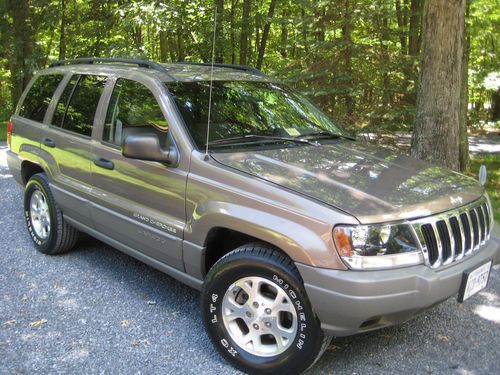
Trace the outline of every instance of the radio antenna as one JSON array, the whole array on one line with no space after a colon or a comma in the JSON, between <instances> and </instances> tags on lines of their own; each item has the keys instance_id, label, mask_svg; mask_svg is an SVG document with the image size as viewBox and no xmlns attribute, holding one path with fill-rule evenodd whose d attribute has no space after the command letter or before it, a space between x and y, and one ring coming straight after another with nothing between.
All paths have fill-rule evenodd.
<instances>
[{"instance_id":1,"label":"radio antenna","mask_svg":"<svg viewBox=\"0 0 500 375\"><path fill-rule=\"evenodd\" d=\"M216 37L217 19L217 4L215 4L214 15L214 21L213 34L212 47L211 68L210 75L209 94L208 115L207 126L206 147L204 160L207 161L209 158L209 143L210 127L211 117L212 97L213 75L214 66L215 52Z\"/></svg>"}]
</instances>

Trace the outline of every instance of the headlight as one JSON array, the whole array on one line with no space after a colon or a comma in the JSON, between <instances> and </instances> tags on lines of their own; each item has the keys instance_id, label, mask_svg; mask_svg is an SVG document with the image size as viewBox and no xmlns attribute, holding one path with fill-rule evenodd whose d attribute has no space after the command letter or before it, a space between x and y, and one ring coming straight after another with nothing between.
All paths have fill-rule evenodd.
<instances>
[{"instance_id":1,"label":"headlight","mask_svg":"<svg viewBox=\"0 0 500 375\"><path fill-rule=\"evenodd\" d=\"M423 263L423 256L411 227L406 224L389 224L385 225L339 225L334 228L334 239L337 250L342 259L351 269L365 270L391 268L415 265Z\"/></svg>"}]
</instances>

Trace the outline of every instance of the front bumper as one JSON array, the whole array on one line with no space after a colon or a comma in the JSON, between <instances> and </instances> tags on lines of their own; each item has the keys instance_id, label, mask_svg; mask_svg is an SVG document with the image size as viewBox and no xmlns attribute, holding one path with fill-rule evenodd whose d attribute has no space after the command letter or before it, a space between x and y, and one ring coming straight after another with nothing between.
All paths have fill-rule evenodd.
<instances>
[{"instance_id":1,"label":"front bumper","mask_svg":"<svg viewBox=\"0 0 500 375\"><path fill-rule=\"evenodd\" d=\"M424 265L389 270L373 271L346 271L317 268L298 263L296 265L303 279L308 296L325 332L335 336L346 336L404 322L416 314L459 293L463 272L472 269L491 260L495 263L500 262L500 239L492 237L489 242L475 254L449 266L438 270L434 270Z\"/></svg>"}]
</instances>

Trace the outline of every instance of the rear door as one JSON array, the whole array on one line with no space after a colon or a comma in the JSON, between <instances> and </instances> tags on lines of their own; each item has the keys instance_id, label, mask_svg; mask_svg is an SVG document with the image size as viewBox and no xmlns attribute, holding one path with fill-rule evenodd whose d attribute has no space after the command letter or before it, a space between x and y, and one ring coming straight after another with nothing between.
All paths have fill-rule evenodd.
<instances>
[{"instance_id":1,"label":"rear door","mask_svg":"<svg viewBox=\"0 0 500 375\"><path fill-rule=\"evenodd\" d=\"M181 168L171 168L161 163L127 158L122 155L121 150L122 141L130 134L154 134L158 136L161 146L167 148L173 141L165 114L166 109L162 107L158 87L150 81L143 82L119 77L114 84L109 86L109 104L102 114L105 118L101 125L103 129L101 141L93 143L92 152L93 162L91 166L94 201L92 208L92 215L97 230L129 247L146 255L178 269L183 269L182 254L182 239L185 222L185 191L187 172Z\"/></svg>"},{"instance_id":2,"label":"rear door","mask_svg":"<svg viewBox=\"0 0 500 375\"><path fill-rule=\"evenodd\" d=\"M66 77L67 83L55 99L57 104L53 106L49 122L42 130L41 139L41 154L51 178L51 186L57 202L63 207L64 214L88 226L92 226L89 202L92 190L90 165L91 161L91 137L96 110L106 82L106 77L99 75L85 75L76 74Z\"/></svg>"}]
</instances>

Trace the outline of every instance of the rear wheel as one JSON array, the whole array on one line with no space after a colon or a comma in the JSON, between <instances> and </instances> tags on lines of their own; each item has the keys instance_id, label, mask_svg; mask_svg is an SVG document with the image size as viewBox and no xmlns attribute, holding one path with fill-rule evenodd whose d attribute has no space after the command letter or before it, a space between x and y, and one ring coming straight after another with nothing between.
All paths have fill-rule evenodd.
<instances>
[{"instance_id":1,"label":"rear wheel","mask_svg":"<svg viewBox=\"0 0 500 375\"><path fill-rule=\"evenodd\" d=\"M205 324L210 337L222 355L236 367L249 373L269 373L276 374L299 373L307 369L319 358L326 348L331 338L324 335L305 292L300 275L293 262L282 252L266 245L250 244L241 247L226 255L215 264L207 275L202 296L202 307Z\"/></svg>"},{"instance_id":2,"label":"rear wheel","mask_svg":"<svg viewBox=\"0 0 500 375\"><path fill-rule=\"evenodd\" d=\"M28 231L34 243L37 250L45 254L59 254L69 251L75 244L78 238L78 231L66 223L58 206L52 194L45 174L39 173L31 177L26 186L24 197L24 212Z\"/></svg>"}]
</instances>

